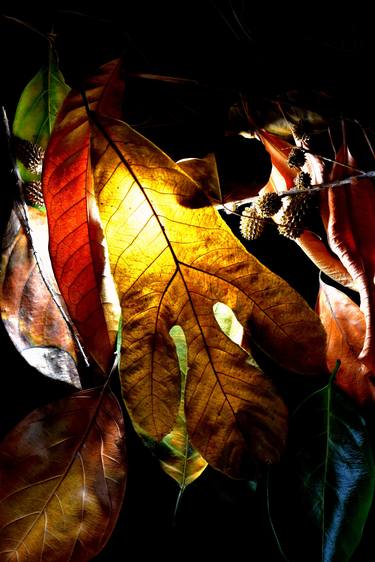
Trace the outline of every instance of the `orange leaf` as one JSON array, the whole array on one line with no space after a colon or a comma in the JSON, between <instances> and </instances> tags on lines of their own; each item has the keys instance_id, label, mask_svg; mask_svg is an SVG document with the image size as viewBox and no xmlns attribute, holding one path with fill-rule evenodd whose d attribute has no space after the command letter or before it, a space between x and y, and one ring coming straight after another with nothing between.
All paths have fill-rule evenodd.
<instances>
[{"instance_id":1,"label":"orange leaf","mask_svg":"<svg viewBox=\"0 0 375 562\"><path fill-rule=\"evenodd\" d=\"M341 360L341 365L335 379L336 383L361 406L375 401L375 394L374 375L358 357L364 342L366 327L365 318L359 307L345 294L333 287L321 282L316 309L326 330L328 339L327 344L327 366L332 371L338 358Z\"/></svg>"},{"instance_id":2,"label":"orange leaf","mask_svg":"<svg viewBox=\"0 0 375 562\"><path fill-rule=\"evenodd\" d=\"M287 162L291 149L294 147L279 137L264 130L262 130L257 133L264 144L266 149L270 154L272 163L279 173L285 179L286 189L294 188L294 180L297 174L295 170L289 167Z\"/></svg>"},{"instance_id":3,"label":"orange leaf","mask_svg":"<svg viewBox=\"0 0 375 562\"><path fill-rule=\"evenodd\" d=\"M80 94L72 92L68 96L59 114L55 128L50 140L45 158L43 176L43 186L45 202L47 208L50 238L50 253L56 279L70 314L88 350L101 368L106 372L111 364L117 332L120 311L114 286L107 264L105 239L95 199L90 160L90 128L87 114ZM123 86L119 76L120 66L117 60L102 67L101 71L89 84L86 94L91 111L99 108L102 112L117 117L121 112L120 96Z\"/></svg>"},{"instance_id":4,"label":"orange leaf","mask_svg":"<svg viewBox=\"0 0 375 562\"><path fill-rule=\"evenodd\" d=\"M185 399L186 419L191 442L208 462L233 476L246 475L250 461L272 462L278 459L285 439L286 410L271 383L260 371L247 362L247 354L220 331L212 309L220 301L232 308L239 320L249 331L252 345L262 349L282 365L295 371L313 374L321 372L325 361L325 336L319 321L300 296L247 252L221 219L215 209L202 200L202 206L193 209L186 205L200 189L178 166L155 146L125 124L96 116L102 130L95 132L93 146L96 154L95 183L99 207L107 238L113 274L119 291L123 314L123 357L121 373L124 396L133 420L152 436L159 439L171 430L176 416L179 400L179 375L176 354L169 332L174 325L180 325L185 334L188 350L188 370Z\"/></svg>"},{"instance_id":5,"label":"orange leaf","mask_svg":"<svg viewBox=\"0 0 375 562\"><path fill-rule=\"evenodd\" d=\"M40 272L28 238L16 215L13 210L3 240L0 280L0 304L2 320L16 348L31 365L49 377L70 383L79 388L81 387L79 377L75 363L77 359L75 347L72 335L62 314L52 298ZM45 215L37 209L29 208L28 212L33 234L37 243L39 257L49 280L53 279L47 246L48 232Z\"/></svg>"},{"instance_id":6,"label":"orange leaf","mask_svg":"<svg viewBox=\"0 0 375 562\"><path fill-rule=\"evenodd\" d=\"M304 231L300 237L295 240L296 242L317 267L334 280L354 290L357 289L355 282L343 263L333 254L322 240L312 232ZM295 187L294 182L296 174L287 164L288 155L292 146L275 135L262 131L259 135L265 144L266 148L270 152L273 166L271 176L267 185L260 192L260 196L264 193L274 191L278 193L289 189ZM311 178L312 184L318 184L324 182L324 164L320 157L307 153L304 167L304 171L310 174ZM325 218L328 214L326 201L327 195L325 191L321 195L321 212L323 221L326 227Z\"/></svg>"},{"instance_id":7,"label":"orange leaf","mask_svg":"<svg viewBox=\"0 0 375 562\"><path fill-rule=\"evenodd\" d=\"M84 562L91 559L103 548L115 525L122 502L125 487L126 473L123 448L124 428L122 413L116 398L109 389L103 390L99 388L83 391L32 412L11 431L0 446L0 557L2 561L37 562Z\"/></svg>"},{"instance_id":8,"label":"orange leaf","mask_svg":"<svg viewBox=\"0 0 375 562\"><path fill-rule=\"evenodd\" d=\"M349 184L338 188L328 188L328 215L327 234L328 242L331 248L339 258L346 269L350 274L361 297L361 309L364 314L366 323L366 330L361 353L359 357L372 372L375 368L375 341L374 337L375 291L374 285L375 265L375 247L374 243L375 233L375 185L369 178L358 182L354 176ZM347 170L339 164L353 165L353 160L345 144L336 156L338 163L334 165L331 176L331 180L341 179Z\"/></svg>"},{"instance_id":9,"label":"orange leaf","mask_svg":"<svg viewBox=\"0 0 375 562\"><path fill-rule=\"evenodd\" d=\"M341 262L318 236L311 232L306 230L301 235L296 241L306 254L320 270L337 282L353 290L357 290L352 278Z\"/></svg>"}]
</instances>

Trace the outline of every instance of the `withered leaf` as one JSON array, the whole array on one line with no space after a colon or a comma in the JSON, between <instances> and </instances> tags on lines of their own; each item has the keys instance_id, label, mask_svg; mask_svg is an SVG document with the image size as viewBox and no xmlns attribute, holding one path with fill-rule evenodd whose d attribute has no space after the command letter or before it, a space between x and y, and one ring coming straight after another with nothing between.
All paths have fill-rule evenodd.
<instances>
[{"instance_id":1,"label":"withered leaf","mask_svg":"<svg viewBox=\"0 0 375 562\"><path fill-rule=\"evenodd\" d=\"M39 269L30 240L25 231L25 227L21 225L14 210L10 217L2 243L2 256L0 276L0 305L1 317L6 329L16 348L31 365L47 376L81 388L80 380L76 366L77 358L73 336L61 312L51 295ZM44 214L37 209L29 208L28 212L36 247L52 290L56 291L48 253L48 230ZM59 295L55 291L55 298L59 301Z\"/></svg>"},{"instance_id":2,"label":"withered leaf","mask_svg":"<svg viewBox=\"0 0 375 562\"><path fill-rule=\"evenodd\" d=\"M111 267L119 291L123 314L123 341L122 382L125 399L134 421L155 438L160 439L173 428L179 401L179 374L175 351L169 332L173 325L180 325L184 331L188 347L188 374L185 398L185 411L191 442L208 462L234 476L245 475L250 461L272 462L278 459L285 439L286 411L271 382L257 369L246 362L247 354L221 332L213 312L214 305L219 301L233 309L238 319L250 332L252 344L266 352L282 365L295 371L313 374L323 371L325 336L319 321L300 296L284 282L247 253L213 208L207 205L194 209L184 205L199 187L156 147L122 122L100 117L100 130L94 131L95 186L99 208L108 244Z\"/></svg>"},{"instance_id":3,"label":"withered leaf","mask_svg":"<svg viewBox=\"0 0 375 562\"><path fill-rule=\"evenodd\" d=\"M89 560L101 550L112 532L122 503L126 477L124 445L124 427L121 409L114 395L107 387L83 391L34 411L18 424L7 436L0 447L0 559L4 561L33 562L83 562Z\"/></svg>"},{"instance_id":4,"label":"withered leaf","mask_svg":"<svg viewBox=\"0 0 375 562\"><path fill-rule=\"evenodd\" d=\"M318 297L316 310L319 315L327 333L327 367L332 371L337 360L342 361L335 379L336 384L341 388L361 406L373 403L375 399L374 373L358 358L365 338L366 325L364 316L357 304L352 301L349 297L337 289L321 281L321 285Z\"/></svg>"},{"instance_id":5,"label":"withered leaf","mask_svg":"<svg viewBox=\"0 0 375 562\"><path fill-rule=\"evenodd\" d=\"M329 188L327 200L327 238L330 246L351 276L360 295L361 301L361 309L365 317L366 327L364 340L359 358L372 372L375 368L374 321L375 305L375 289L374 285L375 265L375 254L372 231L375 220L375 185L371 179L367 179L357 182L353 176L349 183L339 188ZM336 156L337 162L332 169L331 180L341 179L348 169L341 165L356 165L345 142Z\"/></svg>"}]
</instances>

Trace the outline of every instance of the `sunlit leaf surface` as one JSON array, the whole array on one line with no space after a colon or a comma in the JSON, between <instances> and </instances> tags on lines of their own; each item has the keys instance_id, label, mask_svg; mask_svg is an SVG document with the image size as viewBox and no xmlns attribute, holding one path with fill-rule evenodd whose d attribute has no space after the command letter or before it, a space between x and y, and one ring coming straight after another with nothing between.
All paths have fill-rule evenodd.
<instances>
[{"instance_id":1,"label":"sunlit leaf surface","mask_svg":"<svg viewBox=\"0 0 375 562\"><path fill-rule=\"evenodd\" d=\"M51 259L55 275L69 312L79 331L86 348L105 373L111 365L117 331L120 312L116 293L107 262L107 249L103 231L95 199L90 161L90 129L86 112L81 95L77 93L72 93L63 107L46 153L43 180L44 196L48 214ZM99 107L104 112L116 116L121 107L122 83L119 79L120 65L118 61L114 61L104 66L88 87L87 96L91 108Z\"/></svg>"}]
</instances>

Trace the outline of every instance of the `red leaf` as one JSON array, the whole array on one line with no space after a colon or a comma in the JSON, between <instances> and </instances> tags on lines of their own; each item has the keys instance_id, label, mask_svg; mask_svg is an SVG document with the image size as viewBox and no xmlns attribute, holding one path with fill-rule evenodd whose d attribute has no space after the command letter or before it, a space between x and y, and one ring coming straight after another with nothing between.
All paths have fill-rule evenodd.
<instances>
[{"instance_id":1,"label":"red leaf","mask_svg":"<svg viewBox=\"0 0 375 562\"><path fill-rule=\"evenodd\" d=\"M354 176L349 184L336 188L330 188L328 192L328 217L327 232L328 242L330 246L350 274L361 297L361 309L365 316L366 328L360 358L370 370L375 370L374 311L375 300L374 285L375 263L375 185L369 178L358 182ZM345 143L336 158L338 163L334 165L331 176L331 180L341 179L347 170L339 164L351 165L355 164Z\"/></svg>"},{"instance_id":2,"label":"red leaf","mask_svg":"<svg viewBox=\"0 0 375 562\"><path fill-rule=\"evenodd\" d=\"M111 363L118 328L119 304L107 262L107 248L94 193L90 159L90 127L87 114L80 94L72 92L68 96L58 117L45 157L43 177L44 198L47 210L50 236L50 253L56 279L71 316L77 327L88 350L102 369L107 371ZM93 78L87 88L86 95L91 110L97 110L118 118L121 113L121 105L120 101L123 85L119 75L120 65L116 60L102 67L100 74Z\"/></svg>"},{"instance_id":3,"label":"red leaf","mask_svg":"<svg viewBox=\"0 0 375 562\"><path fill-rule=\"evenodd\" d=\"M53 562L84 562L91 559L103 548L115 525L121 506L125 487L126 473L123 447L124 427L121 409L116 398L109 389L103 390L99 388L80 392L67 398L34 411L16 426L8 435L0 447L0 559L4 561Z\"/></svg>"},{"instance_id":4,"label":"red leaf","mask_svg":"<svg viewBox=\"0 0 375 562\"><path fill-rule=\"evenodd\" d=\"M327 366L332 371L338 358L342 361L335 380L337 384L361 406L375 401L375 387L373 382L374 374L358 357L364 342L366 327L365 318L359 307L345 294L333 287L322 282L318 297L316 310L326 330L328 338L327 343Z\"/></svg>"},{"instance_id":5,"label":"red leaf","mask_svg":"<svg viewBox=\"0 0 375 562\"><path fill-rule=\"evenodd\" d=\"M313 233L305 230L302 235L295 241L306 254L315 264L315 265L331 278L349 288L356 290L356 285L344 264L333 253L319 237ZM270 180L267 185L260 193L271 192L281 192L295 187L294 180L296 176L296 172L288 166L287 162L289 153L293 147L288 143L280 138L265 131L258 133L271 155L273 169ZM314 154L306 153L306 160L303 170L311 175L311 185L323 183L325 169L322 159ZM323 222L326 226L328 221L327 217L329 213L326 202L327 196L325 190L321 195L321 211Z\"/></svg>"},{"instance_id":6,"label":"red leaf","mask_svg":"<svg viewBox=\"0 0 375 562\"><path fill-rule=\"evenodd\" d=\"M356 288L352 278L339 259L326 245L319 237L310 231L305 230L296 241L306 254L320 270L337 282L355 291Z\"/></svg>"}]
</instances>

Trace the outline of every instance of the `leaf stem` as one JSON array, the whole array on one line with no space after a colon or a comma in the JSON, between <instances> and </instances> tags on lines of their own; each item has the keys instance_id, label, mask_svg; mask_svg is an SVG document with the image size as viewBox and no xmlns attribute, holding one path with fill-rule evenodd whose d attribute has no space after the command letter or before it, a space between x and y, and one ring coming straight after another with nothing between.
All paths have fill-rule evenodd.
<instances>
[{"instance_id":1,"label":"leaf stem","mask_svg":"<svg viewBox=\"0 0 375 562\"><path fill-rule=\"evenodd\" d=\"M26 28L44 39L49 43L52 48L53 46L53 39L49 34L47 35L43 33L36 28L30 24L17 18L12 16L8 16L4 14L1 17L12 22L16 23L16 24Z\"/></svg>"},{"instance_id":2,"label":"leaf stem","mask_svg":"<svg viewBox=\"0 0 375 562\"><path fill-rule=\"evenodd\" d=\"M270 505L270 496L269 492L270 482L270 469L267 470L266 485L266 498L267 512L268 518L273 535L278 548L281 555L283 559L287 562L289 562L289 560L285 554L283 550L272 519Z\"/></svg>"}]
</instances>

